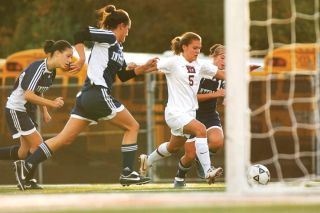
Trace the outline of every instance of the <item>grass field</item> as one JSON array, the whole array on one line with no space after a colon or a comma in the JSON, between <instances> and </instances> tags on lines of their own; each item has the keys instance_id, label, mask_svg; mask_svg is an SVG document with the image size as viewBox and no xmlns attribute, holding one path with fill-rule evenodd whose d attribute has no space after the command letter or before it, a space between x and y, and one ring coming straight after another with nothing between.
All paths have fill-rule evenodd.
<instances>
[{"instance_id":1,"label":"grass field","mask_svg":"<svg viewBox=\"0 0 320 213\"><path fill-rule=\"evenodd\" d=\"M210 186L204 183L198 183L188 184L187 188L177 190L172 188L172 184L149 184L141 186L137 186L123 187L118 184L94 184L72 185L44 185L44 190L34 190L20 191L13 185L8 186L0 185L0 212L57 212L61 213L70 212L126 212L135 213L156 212L195 213L199 212L203 213L212 212L218 213L231 212L254 212L265 213L270 212L274 213L281 212L319 212L320 206L320 196L297 196L287 195L261 196L252 195L242 196L229 195L225 193L225 185L221 183L215 184Z\"/></svg>"}]
</instances>

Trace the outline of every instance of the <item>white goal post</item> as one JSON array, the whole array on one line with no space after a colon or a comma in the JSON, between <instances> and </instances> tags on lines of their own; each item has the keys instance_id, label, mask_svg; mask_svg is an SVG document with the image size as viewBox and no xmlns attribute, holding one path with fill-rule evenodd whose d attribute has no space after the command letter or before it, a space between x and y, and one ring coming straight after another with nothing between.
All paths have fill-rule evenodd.
<instances>
[{"instance_id":1,"label":"white goal post","mask_svg":"<svg viewBox=\"0 0 320 213\"><path fill-rule=\"evenodd\" d=\"M248 104L248 89L249 77L247 64L249 56L249 21L248 0L225 0L224 15L225 13L225 40L227 56L226 59L226 77L227 81L226 88L226 105L225 109L226 115L225 120L226 130L226 180L227 192L234 194L243 194L249 187L246 176L246 168L249 163L250 121L250 114Z\"/></svg>"}]
</instances>

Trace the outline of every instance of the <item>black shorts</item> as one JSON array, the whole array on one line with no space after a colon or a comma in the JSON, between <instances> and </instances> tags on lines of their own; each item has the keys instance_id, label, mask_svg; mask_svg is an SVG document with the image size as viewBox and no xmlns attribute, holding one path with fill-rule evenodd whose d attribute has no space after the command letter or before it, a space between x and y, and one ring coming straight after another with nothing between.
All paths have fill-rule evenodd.
<instances>
[{"instance_id":1,"label":"black shorts","mask_svg":"<svg viewBox=\"0 0 320 213\"><path fill-rule=\"evenodd\" d=\"M30 115L26 112L17 111L12 109L5 108L6 119L8 127L12 135L13 139L19 138L23 135L29 135L36 131L37 124L32 120L33 115Z\"/></svg>"},{"instance_id":2,"label":"black shorts","mask_svg":"<svg viewBox=\"0 0 320 213\"><path fill-rule=\"evenodd\" d=\"M198 113L197 111L196 119L205 125L207 130L208 129L214 127L222 127L221 125L221 121L218 112L214 112Z\"/></svg>"},{"instance_id":3,"label":"black shorts","mask_svg":"<svg viewBox=\"0 0 320 213\"><path fill-rule=\"evenodd\" d=\"M77 94L76 104L75 105L71 112L71 117L72 117L89 121L93 124L97 124L98 120L108 120L113 118L116 114L124 109L123 105L111 96L107 88L99 86L91 86L89 89L83 90Z\"/></svg>"}]
</instances>

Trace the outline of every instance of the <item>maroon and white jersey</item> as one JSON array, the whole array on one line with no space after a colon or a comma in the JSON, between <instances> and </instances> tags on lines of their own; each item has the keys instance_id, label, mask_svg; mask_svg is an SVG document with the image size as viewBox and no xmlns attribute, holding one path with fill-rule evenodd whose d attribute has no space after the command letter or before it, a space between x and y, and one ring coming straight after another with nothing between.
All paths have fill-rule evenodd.
<instances>
[{"instance_id":1,"label":"maroon and white jersey","mask_svg":"<svg viewBox=\"0 0 320 213\"><path fill-rule=\"evenodd\" d=\"M167 59L159 61L157 66L158 66L159 71L165 73L167 81L168 93L168 100L166 108L171 111L176 112L188 112L191 110L197 110L198 108L197 94L201 78L211 78L215 76L217 72L217 67L212 64L208 63L201 63L197 60L190 63L182 56L174 56Z\"/></svg>"}]
</instances>

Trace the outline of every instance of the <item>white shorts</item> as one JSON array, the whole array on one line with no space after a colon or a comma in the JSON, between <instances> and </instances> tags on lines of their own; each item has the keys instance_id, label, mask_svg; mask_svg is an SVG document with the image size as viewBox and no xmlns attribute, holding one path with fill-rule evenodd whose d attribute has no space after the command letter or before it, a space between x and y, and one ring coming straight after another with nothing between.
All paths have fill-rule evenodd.
<instances>
[{"instance_id":1,"label":"white shorts","mask_svg":"<svg viewBox=\"0 0 320 213\"><path fill-rule=\"evenodd\" d=\"M171 130L171 134L175 136L183 136L187 138L191 137L190 136L190 134L184 134L183 131L183 127L192 121L196 116L196 111L182 112L169 110L167 107L165 110L165 119L167 124L170 128Z\"/></svg>"}]
</instances>

